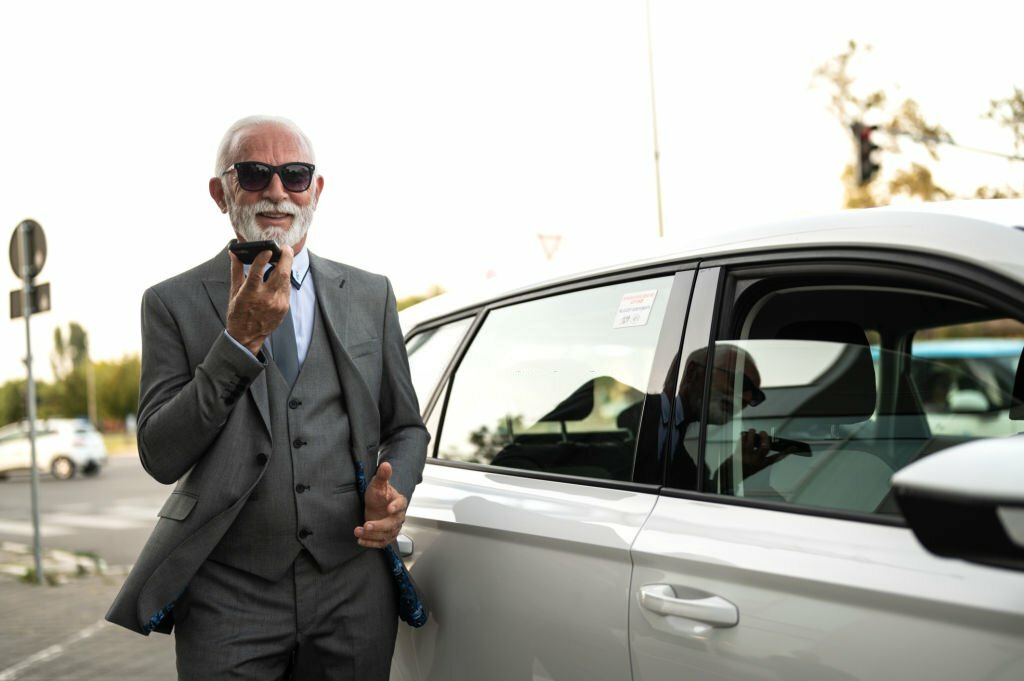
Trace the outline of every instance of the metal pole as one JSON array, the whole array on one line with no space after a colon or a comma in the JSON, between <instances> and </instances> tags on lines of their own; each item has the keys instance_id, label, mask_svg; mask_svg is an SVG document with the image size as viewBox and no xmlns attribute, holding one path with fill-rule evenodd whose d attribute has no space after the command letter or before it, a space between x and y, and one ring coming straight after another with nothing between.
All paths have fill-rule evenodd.
<instances>
[{"instance_id":1,"label":"metal pole","mask_svg":"<svg viewBox=\"0 0 1024 681\"><path fill-rule=\"evenodd\" d=\"M87 411L89 420L95 428L99 428L96 399L95 372L95 367L91 357L91 352L88 335L86 336L85 343L86 355L85 360L87 391Z\"/></svg>"},{"instance_id":2,"label":"metal pole","mask_svg":"<svg viewBox=\"0 0 1024 681\"><path fill-rule=\"evenodd\" d=\"M658 129L656 113L655 82L652 29L651 30L651 13L650 0L646 0L647 39L648 45L649 69L653 134L654 159L655 171L659 237L664 237L662 202L660 170L660 153L658 135Z\"/></svg>"},{"instance_id":3,"label":"metal pole","mask_svg":"<svg viewBox=\"0 0 1024 681\"><path fill-rule=\"evenodd\" d=\"M39 477L37 462L35 423L36 417L36 392L32 369L31 337L30 330L32 284L30 274L33 255L30 251L28 235L29 225L24 223L20 226L19 235L21 243L23 270L22 274L23 284L22 296L26 335L27 401L27 413L29 425L29 434L31 453L31 499L33 530L33 541L36 583L43 584L41 539L38 497L39 491Z\"/></svg>"}]
</instances>

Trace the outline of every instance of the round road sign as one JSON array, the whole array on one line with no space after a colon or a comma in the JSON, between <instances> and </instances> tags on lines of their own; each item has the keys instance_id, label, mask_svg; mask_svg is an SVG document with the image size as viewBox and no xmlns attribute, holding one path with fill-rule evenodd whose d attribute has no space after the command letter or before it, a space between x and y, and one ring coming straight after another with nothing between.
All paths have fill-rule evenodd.
<instances>
[{"instance_id":1,"label":"round road sign","mask_svg":"<svg viewBox=\"0 0 1024 681\"><path fill-rule=\"evenodd\" d=\"M18 279L24 277L24 247L21 242L23 238L28 240L28 277L31 279L38 275L45 263L46 257L46 242L42 227L35 220L28 219L21 222L15 229L11 239L9 252L11 265Z\"/></svg>"}]
</instances>

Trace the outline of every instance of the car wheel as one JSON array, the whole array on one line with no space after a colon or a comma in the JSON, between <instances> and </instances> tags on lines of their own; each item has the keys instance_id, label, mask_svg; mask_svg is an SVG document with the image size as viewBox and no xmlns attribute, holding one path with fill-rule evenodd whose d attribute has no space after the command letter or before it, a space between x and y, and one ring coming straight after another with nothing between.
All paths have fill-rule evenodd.
<instances>
[{"instance_id":1,"label":"car wheel","mask_svg":"<svg viewBox=\"0 0 1024 681\"><path fill-rule=\"evenodd\" d=\"M54 459L51 465L51 473L56 479L63 480L67 480L71 478L75 475L76 467L74 462L69 458L61 456Z\"/></svg>"}]
</instances>

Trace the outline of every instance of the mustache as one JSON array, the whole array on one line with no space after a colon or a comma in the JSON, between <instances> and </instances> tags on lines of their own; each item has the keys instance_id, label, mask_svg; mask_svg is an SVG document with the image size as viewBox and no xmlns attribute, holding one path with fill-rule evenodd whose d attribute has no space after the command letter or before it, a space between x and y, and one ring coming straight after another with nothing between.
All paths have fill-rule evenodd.
<instances>
[{"instance_id":1,"label":"mustache","mask_svg":"<svg viewBox=\"0 0 1024 681\"><path fill-rule=\"evenodd\" d=\"M246 216L251 217L259 213L281 213L299 216L301 213L301 208L289 200L283 200L278 202L262 199L256 203L242 207Z\"/></svg>"}]
</instances>

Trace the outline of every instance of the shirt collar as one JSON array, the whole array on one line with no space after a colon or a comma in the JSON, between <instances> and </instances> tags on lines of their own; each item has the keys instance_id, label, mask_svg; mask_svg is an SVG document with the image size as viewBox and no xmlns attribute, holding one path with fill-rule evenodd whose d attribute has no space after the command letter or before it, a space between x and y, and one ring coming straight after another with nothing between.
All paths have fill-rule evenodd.
<instances>
[{"instance_id":1,"label":"shirt collar","mask_svg":"<svg viewBox=\"0 0 1024 681\"><path fill-rule=\"evenodd\" d=\"M300 286L304 284L309 271L310 265L309 253L307 248L303 247L301 251L296 255L293 261L292 272L293 277L298 281Z\"/></svg>"}]
</instances>

